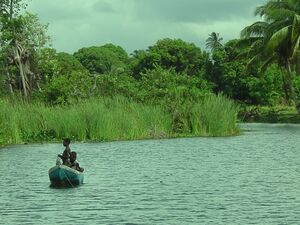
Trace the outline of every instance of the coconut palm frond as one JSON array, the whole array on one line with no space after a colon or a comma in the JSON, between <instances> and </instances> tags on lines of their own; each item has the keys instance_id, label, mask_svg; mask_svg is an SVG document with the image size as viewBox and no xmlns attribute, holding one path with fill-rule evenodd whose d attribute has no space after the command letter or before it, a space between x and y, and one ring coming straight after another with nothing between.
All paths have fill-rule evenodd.
<instances>
[{"instance_id":1,"label":"coconut palm frond","mask_svg":"<svg viewBox=\"0 0 300 225\"><path fill-rule=\"evenodd\" d=\"M264 4L263 6L258 6L255 10L254 15L257 16L259 15L261 18L265 13L266 8Z\"/></svg>"},{"instance_id":2,"label":"coconut palm frond","mask_svg":"<svg viewBox=\"0 0 300 225\"><path fill-rule=\"evenodd\" d=\"M249 50L243 50L245 51L241 51L236 57L236 59L242 59L250 57L249 56Z\"/></svg>"},{"instance_id":3,"label":"coconut palm frond","mask_svg":"<svg viewBox=\"0 0 300 225\"><path fill-rule=\"evenodd\" d=\"M257 7L255 11L255 16L260 15L258 16L262 17L266 15L268 11L278 9L283 9L290 8L289 5L286 0L280 1L274 0L268 1L265 5Z\"/></svg>"},{"instance_id":4,"label":"coconut palm frond","mask_svg":"<svg viewBox=\"0 0 300 225\"><path fill-rule=\"evenodd\" d=\"M299 35L300 35L300 17L299 15L295 15L294 18L292 28L292 35L291 37L292 41L296 40Z\"/></svg>"},{"instance_id":5,"label":"coconut palm frond","mask_svg":"<svg viewBox=\"0 0 300 225\"><path fill-rule=\"evenodd\" d=\"M236 47L239 48L245 48L250 46L255 42L259 40L262 40L262 37L250 37L248 38L243 38L237 41L239 42L236 43Z\"/></svg>"},{"instance_id":6,"label":"coconut palm frond","mask_svg":"<svg viewBox=\"0 0 300 225\"><path fill-rule=\"evenodd\" d=\"M288 6L288 8L293 9L296 13L296 11L300 12L298 11L300 7L300 3L299 0L286 0L286 2Z\"/></svg>"},{"instance_id":7,"label":"coconut palm frond","mask_svg":"<svg viewBox=\"0 0 300 225\"><path fill-rule=\"evenodd\" d=\"M274 33L268 42L266 47L266 51L270 53L277 50L279 47L280 46L288 41L289 35L291 31L291 26L288 26L281 29Z\"/></svg>"},{"instance_id":8,"label":"coconut palm frond","mask_svg":"<svg viewBox=\"0 0 300 225\"><path fill-rule=\"evenodd\" d=\"M292 51L293 52L292 55L291 60L295 60L295 58L296 58L298 53L300 50L300 36L299 36Z\"/></svg>"},{"instance_id":9,"label":"coconut palm frond","mask_svg":"<svg viewBox=\"0 0 300 225\"><path fill-rule=\"evenodd\" d=\"M272 22L273 21L277 21L290 20L288 19L293 20L293 18L295 14L295 12L289 9L274 9L270 10L267 10L264 16L265 16L265 20L268 21Z\"/></svg>"},{"instance_id":10,"label":"coconut palm frond","mask_svg":"<svg viewBox=\"0 0 300 225\"><path fill-rule=\"evenodd\" d=\"M261 53L261 51L262 53L265 47L265 41L264 39L261 39L257 40L258 41L252 43L250 47L249 54L251 55L252 53L252 55Z\"/></svg>"},{"instance_id":11,"label":"coconut palm frond","mask_svg":"<svg viewBox=\"0 0 300 225\"><path fill-rule=\"evenodd\" d=\"M257 64L257 63L261 61L261 56L262 55L258 54L254 56L249 60L249 61L246 66L246 70L248 71L252 66Z\"/></svg>"},{"instance_id":12,"label":"coconut palm frond","mask_svg":"<svg viewBox=\"0 0 300 225\"><path fill-rule=\"evenodd\" d=\"M264 44L264 39L260 37L253 37L246 39L242 39L237 42L236 47L241 49L240 53L238 54L237 58L241 59L242 58L248 58L258 54L263 51Z\"/></svg>"},{"instance_id":13,"label":"coconut palm frond","mask_svg":"<svg viewBox=\"0 0 300 225\"><path fill-rule=\"evenodd\" d=\"M266 33L268 36L268 38L271 38L272 34L281 29L284 27L286 27L290 25L291 25L291 21L285 20L281 20L277 21L273 21L272 23L269 23L269 25L266 29Z\"/></svg>"},{"instance_id":14,"label":"coconut palm frond","mask_svg":"<svg viewBox=\"0 0 300 225\"><path fill-rule=\"evenodd\" d=\"M276 54L274 54L272 55L263 62L260 68L261 73L262 72L265 72L268 67L272 62L276 61L277 57Z\"/></svg>"},{"instance_id":15,"label":"coconut palm frond","mask_svg":"<svg viewBox=\"0 0 300 225\"><path fill-rule=\"evenodd\" d=\"M260 37L264 36L266 29L268 26L268 22L258 21L249 26L245 27L241 32L241 34L240 34L242 38L247 38L255 36L256 37Z\"/></svg>"}]
</instances>

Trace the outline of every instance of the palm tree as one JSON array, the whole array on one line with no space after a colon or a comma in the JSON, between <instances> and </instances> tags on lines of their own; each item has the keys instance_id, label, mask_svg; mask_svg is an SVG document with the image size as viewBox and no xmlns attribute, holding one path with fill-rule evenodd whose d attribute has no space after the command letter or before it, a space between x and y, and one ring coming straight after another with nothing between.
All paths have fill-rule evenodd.
<instances>
[{"instance_id":1,"label":"palm tree","mask_svg":"<svg viewBox=\"0 0 300 225\"><path fill-rule=\"evenodd\" d=\"M220 39L219 34L220 33L212 32L209 36L206 41L206 47L207 49L211 49L212 52L218 49L220 49L224 46L221 43L222 39L223 40L222 36Z\"/></svg>"},{"instance_id":2,"label":"palm tree","mask_svg":"<svg viewBox=\"0 0 300 225\"><path fill-rule=\"evenodd\" d=\"M295 96L292 81L292 65L298 64L300 60L299 43L300 45L300 4L299 0L271 0L264 5L257 8L254 14L262 17L264 21L258 21L243 29L241 33L242 41L250 42L249 54L253 56L249 63L250 65L256 62L262 62L261 70L263 70L269 66L272 63L276 62L282 69L285 76L283 77L284 83L284 88L287 100L291 99L295 100Z\"/></svg>"}]
</instances>

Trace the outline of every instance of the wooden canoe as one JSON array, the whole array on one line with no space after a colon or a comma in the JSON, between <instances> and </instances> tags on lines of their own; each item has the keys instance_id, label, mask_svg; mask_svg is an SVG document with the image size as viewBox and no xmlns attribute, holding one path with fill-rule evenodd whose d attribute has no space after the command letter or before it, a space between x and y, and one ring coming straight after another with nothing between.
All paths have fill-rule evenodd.
<instances>
[{"instance_id":1,"label":"wooden canoe","mask_svg":"<svg viewBox=\"0 0 300 225\"><path fill-rule=\"evenodd\" d=\"M79 185L83 183L83 179L84 177L83 173L64 165L57 165L57 166L50 168L48 174L49 172L49 177L52 186L75 186Z\"/></svg>"}]
</instances>

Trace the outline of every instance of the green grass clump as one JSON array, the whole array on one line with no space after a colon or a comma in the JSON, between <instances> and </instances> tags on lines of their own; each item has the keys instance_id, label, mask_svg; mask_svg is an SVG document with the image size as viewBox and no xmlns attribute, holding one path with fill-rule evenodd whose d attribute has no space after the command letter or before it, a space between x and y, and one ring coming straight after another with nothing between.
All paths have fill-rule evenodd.
<instances>
[{"instance_id":1,"label":"green grass clump","mask_svg":"<svg viewBox=\"0 0 300 225\"><path fill-rule=\"evenodd\" d=\"M227 136L234 135L239 133L239 128L238 130L237 124L238 106L232 101L226 98L222 95L210 95L203 99L202 104L196 106L196 109L199 115L200 115L199 124L201 124L202 129L204 129L206 134L210 136Z\"/></svg>"}]
</instances>

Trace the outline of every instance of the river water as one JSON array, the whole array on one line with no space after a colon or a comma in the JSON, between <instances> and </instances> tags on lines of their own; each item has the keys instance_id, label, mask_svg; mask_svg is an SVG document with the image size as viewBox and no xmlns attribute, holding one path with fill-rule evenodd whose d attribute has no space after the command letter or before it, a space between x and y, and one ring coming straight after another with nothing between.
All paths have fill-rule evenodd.
<instances>
[{"instance_id":1,"label":"river water","mask_svg":"<svg viewBox=\"0 0 300 225\"><path fill-rule=\"evenodd\" d=\"M85 183L77 188L57 189L49 187L48 169L55 164L56 155L64 150L60 144L41 144L12 146L0 149L0 170L1 174L0 191L0 224L10 225L31 224L184 224L224 224L228 225L241 224L277 224L300 224L300 125L247 124L242 126L245 132L241 136L225 138L193 138L100 143L72 143L71 149L77 151L80 165L85 168Z\"/></svg>"}]
</instances>

